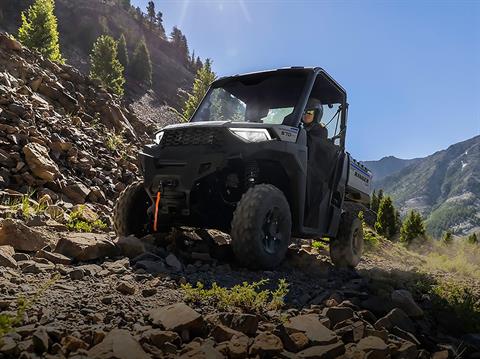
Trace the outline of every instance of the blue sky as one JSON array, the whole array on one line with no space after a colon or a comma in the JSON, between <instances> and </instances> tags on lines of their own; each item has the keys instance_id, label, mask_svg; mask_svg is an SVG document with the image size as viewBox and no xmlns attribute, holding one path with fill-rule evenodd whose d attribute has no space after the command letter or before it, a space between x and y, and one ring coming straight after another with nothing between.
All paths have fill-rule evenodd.
<instances>
[{"instance_id":1,"label":"blue sky","mask_svg":"<svg viewBox=\"0 0 480 359\"><path fill-rule=\"evenodd\" d=\"M347 149L357 158L363 160L378 159L387 155L408 158L428 155L452 144L480 134L480 1L312 1L274 1L220 0L211 1L191 0L156 0L156 8L164 13L164 24L168 34L176 24L187 37L190 48L203 58L213 58L213 67L219 76L289 66L321 66L328 72L348 91L349 105L349 126L347 132ZM132 3L144 8L148 0L133 0Z\"/></svg>"}]
</instances>

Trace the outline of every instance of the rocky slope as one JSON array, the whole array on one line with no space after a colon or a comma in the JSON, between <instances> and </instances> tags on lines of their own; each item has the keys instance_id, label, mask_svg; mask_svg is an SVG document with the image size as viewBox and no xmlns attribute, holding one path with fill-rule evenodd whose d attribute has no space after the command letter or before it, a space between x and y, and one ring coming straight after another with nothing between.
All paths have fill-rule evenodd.
<instances>
[{"instance_id":1,"label":"rocky slope","mask_svg":"<svg viewBox=\"0 0 480 359\"><path fill-rule=\"evenodd\" d=\"M480 231L480 135L453 145L445 150L439 151L430 156L418 160L413 164L404 168L394 175L385 178L377 184L377 188L383 188L385 192L393 196L395 202L405 214L409 209L419 210L427 219L427 227L432 235L439 236L446 230L451 230L457 234L462 235Z\"/></svg>"},{"instance_id":2,"label":"rocky slope","mask_svg":"<svg viewBox=\"0 0 480 359\"><path fill-rule=\"evenodd\" d=\"M9 188L8 195L14 197L34 191L33 200L48 195L54 203L58 201L68 207L86 202L99 206L111 207L115 198L137 175L136 154L139 146L147 137L146 133L151 131L130 112L121 105L119 99L107 92L71 66L58 65L37 56L4 34L0 34L0 119L0 189Z\"/></svg>"},{"instance_id":3,"label":"rocky slope","mask_svg":"<svg viewBox=\"0 0 480 359\"><path fill-rule=\"evenodd\" d=\"M85 74L89 72L89 55L94 42L99 35L108 34L118 39L123 32L126 38L129 53L133 54L139 39L144 38L150 51L153 69L152 94L158 107L167 104L177 108L181 107L182 101L178 95L179 89L190 90L193 83L194 73L177 59L174 47L165 39L160 37L158 33L152 30L146 25L136 20L132 14L119 5L120 1L88 0L77 1L63 0L55 0L62 54L66 58L68 63L72 64ZM29 7L33 0L22 0L10 1L0 1L0 31L7 31L15 35L21 23L20 13ZM134 103L145 93L145 88L137 84L132 78L127 83L127 90L126 99Z\"/></svg>"},{"instance_id":4,"label":"rocky slope","mask_svg":"<svg viewBox=\"0 0 480 359\"><path fill-rule=\"evenodd\" d=\"M319 251L299 242L290 249L286 262L275 271L253 272L237 267L231 259L228 236L216 231L182 230L167 235L149 236L139 240L133 237L115 239L110 234L77 234L40 226L26 226L19 221L4 220L0 228L0 305L3 315L15 316L18 310L17 297L23 296L32 301L18 326L3 338L0 355L6 358L27 357L49 353L49 358L176 358L244 358L248 357L311 358L357 358L361 357L390 358L432 358L468 357L480 349L479 336L468 332L468 323L448 308L438 309L434 292L426 292L424 287L449 274L442 272L434 275L421 272L423 258L384 241L365 256L357 271L338 271L330 265L325 249ZM267 288L273 289L281 278L289 285L283 304L269 309L268 302L255 298L261 305L257 307L248 299L240 299L240 306L228 301L221 309L210 297L195 301L184 284L202 282L208 289L215 281L221 288L256 282L268 278ZM469 280L468 285L479 299L480 282Z\"/></svg>"}]
</instances>

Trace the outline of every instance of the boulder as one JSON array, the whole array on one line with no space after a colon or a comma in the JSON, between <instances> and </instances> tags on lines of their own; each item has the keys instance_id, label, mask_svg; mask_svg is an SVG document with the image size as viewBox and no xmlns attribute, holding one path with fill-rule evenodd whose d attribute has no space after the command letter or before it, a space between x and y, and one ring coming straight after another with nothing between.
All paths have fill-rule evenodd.
<instances>
[{"instance_id":1,"label":"boulder","mask_svg":"<svg viewBox=\"0 0 480 359\"><path fill-rule=\"evenodd\" d=\"M48 181L53 181L57 178L61 176L60 172L57 166L53 160L49 157L48 149L41 145L32 141L23 147L23 151L25 155L25 159L32 173L39 178Z\"/></svg>"},{"instance_id":2,"label":"boulder","mask_svg":"<svg viewBox=\"0 0 480 359\"><path fill-rule=\"evenodd\" d=\"M54 243L54 240L41 232L28 227L22 221L11 219L4 219L0 224L0 245L10 245L16 250L30 252L38 251L39 250Z\"/></svg>"},{"instance_id":3,"label":"boulder","mask_svg":"<svg viewBox=\"0 0 480 359\"><path fill-rule=\"evenodd\" d=\"M405 312L397 308L392 310L385 316L379 319L374 325L376 329L385 329L389 330L396 326L405 331L410 332L414 332L415 330L414 324Z\"/></svg>"},{"instance_id":4,"label":"boulder","mask_svg":"<svg viewBox=\"0 0 480 359\"><path fill-rule=\"evenodd\" d=\"M4 245L0 246L0 267L18 268L17 267L17 263L15 259L12 257L15 255L15 251L13 247L9 245Z\"/></svg>"},{"instance_id":5,"label":"boulder","mask_svg":"<svg viewBox=\"0 0 480 359\"><path fill-rule=\"evenodd\" d=\"M116 290L121 293L127 295L131 295L135 294L136 288L131 284L127 282L123 281L122 281L116 286Z\"/></svg>"},{"instance_id":6,"label":"boulder","mask_svg":"<svg viewBox=\"0 0 480 359\"><path fill-rule=\"evenodd\" d=\"M268 357L273 357L283 351L283 345L281 339L277 336L273 334L269 333L262 333L256 336L252 345L249 350L249 354L253 356Z\"/></svg>"},{"instance_id":7,"label":"boulder","mask_svg":"<svg viewBox=\"0 0 480 359\"><path fill-rule=\"evenodd\" d=\"M153 309L148 313L153 324L161 327L169 331L181 332L185 330L200 331L203 326L203 317L197 312L185 304L183 303L177 303L175 304Z\"/></svg>"},{"instance_id":8,"label":"boulder","mask_svg":"<svg viewBox=\"0 0 480 359\"><path fill-rule=\"evenodd\" d=\"M357 345L357 351L363 351L369 358L374 359L385 359L389 357L389 348L387 344L381 339L377 337L373 336L369 336L360 340Z\"/></svg>"},{"instance_id":9,"label":"boulder","mask_svg":"<svg viewBox=\"0 0 480 359\"><path fill-rule=\"evenodd\" d=\"M320 318L318 314L307 314L290 318L287 323L283 324L288 333L291 334L296 332L300 332L304 333L311 342L316 345L325 345L334 343L338 341L339 339L336 334L321 323Z\"/></svg>"},{"instance_id":10,"label":"boulder","mask_svg":"<svg viewBox=\"0 0 480 359\"><path fill-rule=\"evenodd\" d=\"M297 357L307 359L305 358L312 359L331 359L335 358L340 357L345 353L345 347L343 342L340 341L335 343L326 345L318 346L313 346L298 353L297 352Z\"/></svg>"},{"instance_id":11,"label":"boulder","mask_svg":"<svg viewBox=\"0 0 480 359\"><path fill-rule=\"evenodd\" d=\"M66 195L69 198L76 204L81 204L85 203L85 201L90 192L90 191L83 183L79 182L75 182L75 183L67 185L62 189L62 193Z\"/></svg>"},{"instance_id":12,"label":"boulder","mask_svg":"<svg viewBox=\"0 0 480 359\"><path fill-rule=\"evenodd\" d=\"M396 290L392 292L391 297L394 304L405 312L409 316L415 318L422 317L424 313L422 309L418 305L413 298L412 294L407 290L400 289L402 290Z\"/></svg>"},{"instance_id":13,"label":"boulder","mask_svg":"<svg viewBox=\"0 0 480 359\"><path fill-rule=\"evenodd\" d=\"M67 234L63 234L57 244L54 252L59 253L79 261L88 261L108 257L113 257L118 255L119 251L115 244L108 239L106 235L103 235L91 233L71 233Z\"/></svg>"},{"instance_id":14,"label":"boulder","mask_svg":"<svg viewBox=\"0 0 480 359\"><path fill-rule=\"evenodd\" d=\"M35 257L38 258L42 258L46 259L55 264L60 264L67 265L71 264L72 260L68 257L65 256L59 253L53 253L45 250L41 250L36 253Z\"/></svg>"},{"instance_id":15,"label":"boulder","mask_svg":"<svg viewBox=\"0 0 480 359\"><path fill-rule=\"evenodd\" d=\"M333 307L325 308L322 313L322 315L329 318L331 323L332 327L336 325L336 324L345 320L353 318L354 313L352 309L348 307L345 307L335 306Z\"/></svg>"},{"instance_id":16,"label":"boulder","mask_svg":"<svg viewBox=\"0 0 480 359\"><path fill-rule=\"evenodd\" d=\"M230 328L222 324L219 324L213 329L211 335L215 340L218 343L231 340L232 337L237 336L244 335L244 334L240 332Z\"/></svg>"},{"instance_id":17,"label":"boulder","mask_svg":"<svg viewBox=\"0 0 480 359\"><path fill-rule=\"evenodd\" d=\"M142 254L146 252L146 248L144 242L140 239L134 236L135 235L131 235L126 237L122 235L115 240L115 244L120 248L122 254L132 259L137 257Z\"/></svg>"},{"instance_id":18,"label":"boulder","mask_svg":"<svg viewBox=\"0 0 480 359\"><path fill-rule=\"evenodd\" d=\"M183 265L182 264L174 254L169 254L165 259L166 264L171 267L177 271L181 271L183 269Z\"/></svg>"},{"instance_id":19,"label":"boulder","mask_svg":"<svg viewBox=\"0 0 480 359\"><path fill-rule=\"evenodd\" d=\"M230 358L235 359L243 359L247 357L248 353L249 338L245 335L241 334L242 335L234 335L231 339L228 344L228 353Z\"/></svg>"},{"instance_id":20,"label":"boulder","mask_svg":"<svg viewBox=\"0 0 480 359\"><path fill-rule=\"evenodd\" d=\"M88 357L99 359L129 359L133 358L138 359L147 359L152 358L143 349L136 339L126 330L122 329L114 329L106 335L103 341L91 348L88 352Z\"/></svg>"},{"instance_id":21,"label":"boulder","mask_svg":"<svg viewBox=\"0 0 480 359\"><path fill-rule=\"evenodd\" d=\"M232 329L243 333L249 336L255 335L258 327L258 317L252 314L236 313L227 313L218 313L212 314L206 317L206 320L216 325L220 323Z\"/></svg>"}]
</instances>

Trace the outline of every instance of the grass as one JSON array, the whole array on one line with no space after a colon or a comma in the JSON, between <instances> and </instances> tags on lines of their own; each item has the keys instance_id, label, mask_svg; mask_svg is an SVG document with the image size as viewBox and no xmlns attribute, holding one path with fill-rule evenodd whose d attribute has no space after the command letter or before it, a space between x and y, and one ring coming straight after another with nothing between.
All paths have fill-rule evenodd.
<instances>
[{"instance_id":1,"label":"grass","mask_svg":"<svg viewBox=\"0 0 480 359\"><path fill-rule=\"evenodd\" d=\"M312 243L312 247L318 250L328 250L329 248L329 244L322 241L313 240Z\"/></svg>"},{"instance_id":2,"label":"grass","mask_svg":"<svg viewBox=\"0 0 480 359\"><path fill-rule=\"evenodd\" d=\"M70 213L69 218L66 224L68 230L72 231L81 232L91 232L95 230L104 231L108 229L108 225L99 219L90 222L84 219L82 215L83 211L85 207L80 205L79 209Z\"/></svg>"},{"instance_id":3,"label":"grass","mask_svg":"<svg viewBox=\"0 0 480 359\"><path fill-rule=\"evenodd\" d=\"M248 313L261 313L265 311L281 309L284 305L284 299L288 292L288 283L283 279L279 280L276 290L260 289L268 283L268 279L264 279L257 282L250 283L244 282L240 285L236 285L231 288L225 288L213 283L210 289L206 289L203 283L198 282L194 288L191 284L182 285L186 302L199 303L211 305L220 310L238 310Z\"/></svg>"},{"instance_id":4,"label":"grass","mask_svg":"<svg viewBox=\"0 0 480 359\"><path fill-rule=\"evenodd\" d=\"M113 152L120 148L124 148L124 140L122 135L118 135L114 133L107 133L106 141L105 144L108 149Z\"/></svg>"},{"instance_id":5,"label":"grass","mask_svg":"<svg viewBox=\"0 0 480 359\"><path fill-rule=\"evenodd\" d=\"M14 211L20 211L24 219L28 219L33 216L44 212L47 206L45 203L39 203L32 201L32 197L35 191L29 191L28 193L23 195L21 198L15 199L9 199L0 203L3 205L8 207Z\"/></svg>"}]
</instances>

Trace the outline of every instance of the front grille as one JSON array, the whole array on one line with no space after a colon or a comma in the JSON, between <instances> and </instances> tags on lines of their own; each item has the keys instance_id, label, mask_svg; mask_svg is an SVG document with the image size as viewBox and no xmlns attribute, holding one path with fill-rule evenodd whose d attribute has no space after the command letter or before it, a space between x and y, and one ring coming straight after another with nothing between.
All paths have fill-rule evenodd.
<instances>
[{"instance_id":1,"label":"front grille","mask_svg":"<svg viewBox=\"0 0 480 359\"><path fill-rule=\"evenodd\" d=\"M161 141L161 148L170 147L190 145L221 145L223 141L223 135L224 131L222 129L214 128L182 128L176 129L166 130L163 137Z\"/></svg>"}]
</instances>

